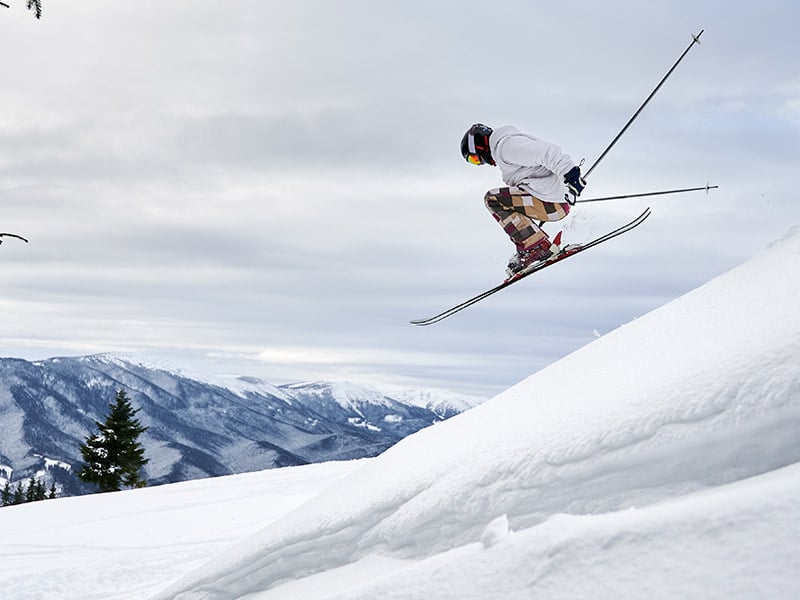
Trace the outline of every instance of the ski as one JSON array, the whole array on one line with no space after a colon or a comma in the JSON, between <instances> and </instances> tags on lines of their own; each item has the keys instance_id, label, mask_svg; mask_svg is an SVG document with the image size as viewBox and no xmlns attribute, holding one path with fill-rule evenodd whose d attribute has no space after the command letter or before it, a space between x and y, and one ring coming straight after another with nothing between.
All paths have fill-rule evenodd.
<instances>
[{"instance_id":1,"label":"ski","mask_svg":"<svg viewBox=\"0 0 800 600\"><path fill-rule=\"evenodd\" d=\"M649 207L637 217L628 223L582 245L575 247L567 247L555 256L543 262L537 263L513 277L494 287L432 317L425 319L413 320L409 323L420 326L424 326L436 323L486 298L535 273L575 255L634 229L646 220L652 214Z\"/></svg>"}]
</instances>

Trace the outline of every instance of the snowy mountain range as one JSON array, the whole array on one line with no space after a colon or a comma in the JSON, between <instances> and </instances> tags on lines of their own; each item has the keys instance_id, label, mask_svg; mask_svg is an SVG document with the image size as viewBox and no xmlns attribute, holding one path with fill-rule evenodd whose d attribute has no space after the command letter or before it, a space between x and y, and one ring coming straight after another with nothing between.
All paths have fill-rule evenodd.
<instances>
[{"instance_id":1,"label":"snowy mountain range","mask_svg":"<svg viewBox=\"0 0 800 600\"><path fill-rule=\"evenodd\" d=\"M117 390L124 388L139 411L138 418L148 429L141 439L149 462L144 472L151 485L278 467L377 455L404 437L477 404L481 400L444 392L408 390L342 382L320 382L277 386L246 376L212 384L192 379L173 372L136 363L111 354L30 362L17 359L0 359L0 482L25 480L32 475L54 481L67 495L88 491L73 474L81 459L79 446L104 418Z\"/></svg>"}]
</instances>

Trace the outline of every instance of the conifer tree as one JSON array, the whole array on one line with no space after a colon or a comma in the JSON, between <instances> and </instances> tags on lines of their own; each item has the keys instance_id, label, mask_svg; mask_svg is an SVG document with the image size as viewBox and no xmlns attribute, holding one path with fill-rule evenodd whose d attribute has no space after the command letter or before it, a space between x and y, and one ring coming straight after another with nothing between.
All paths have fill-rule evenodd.
<instances>
[{"instance_id":1,"label":"conifer tree","mask_svg":"<svg viewBox=\"0 0 800 600\"><path fill-rule=\"evenodd\" d=\"M133 408L127 395L123 389L117 393L114 403L109 405L110 411L104 423L95 422L99 432L89 436L80 448L85 463L78 472L78 477L85 482L95 484L101 492L119 490L123 487L143 487L147 484L140 476L140 471L148 461L144 456L144 449L138 441L139 436L147 429L134 417L139 410Z\"/></svg>"},{"instance_id":2,"label":"conifer tree","mask_svg":"<svg viewBox=\"0 0 800 600\"><path fill-rule=\"evenodd\" d=\"M42 9L41 0L27 0L27 8L33 11L36 18L40 19L42 15Z\"/></svg>"},{"instance_id":3,"label":"conifer tree","mask_svg":"<svg viewBox=\"0 0 800 600\"><path fill-rule=\"evenodd\" d=\"M10 482L7 480L3 489L0 493L0 502L3 506L7 506L11 504L12 500L12 495L11 491Z\"/></svg>"},{"instance_id":4,"label":"conifer tree","mask_svg":"<svg viewBox=\"0 0 800 600\"><path fill-rule=\"evenodd\" d=\"M37 483L35 478L31 475L28 485L27 489L25 493L25 502L32 502L36 500L36 485Z\"/></svg>"},{"instance_id":5,"label":"conifer tree","mask_svg":"<svg viewBox=\"0 0 800 600\"><path fill-rule=\"evenodd\" d=\"M35 501L45 500L47 496L46 495L46 491L45 486L43 481L37 480L36 484Z\"/></svg>"},{"instance_id":6,"label":"conifer tree","mask_svg":"<svg viewBox=\"0 0 800 600\"><path fill-rule=\"evenodd\" d=\"M25 496L21 482L18 483L13 495L12 504L16 505L20 504L24 502Z\"/></svg>"}]
</instances>

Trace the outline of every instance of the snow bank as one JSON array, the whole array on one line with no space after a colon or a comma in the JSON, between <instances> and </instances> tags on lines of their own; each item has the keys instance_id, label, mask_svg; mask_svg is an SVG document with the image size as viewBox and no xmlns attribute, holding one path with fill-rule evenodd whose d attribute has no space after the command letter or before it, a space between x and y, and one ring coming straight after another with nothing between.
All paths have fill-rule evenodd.
<instances>
[{"instance_id":1,"label":"snow bank","mask_svg":"<svg viewBox=\"0 0 800 600\"><path fill-rule=\"evenodd\" d=\"M536 600L589 598L593 600L701 598L705 600L740 598L797 598L800 591L800 555L796 545L800 535L800 467L794 465L780 471L649 507L595 515L555 515L539 526L508 535L488 549L479 544L470 544L400 569L395 568L390 575L361 585L350 579L351 589L341 594L321 593L307 596L302 580L295 585L294 596L284 595L284 585L271 592L254 595L251 600L310 598L333 600L406 600L410 598Z\"/></svg>"},{"instance_id":2,"label":"snow bank","mask_svg":"<svg viewBox=\"0 0 800 600\"><path fill-rule=\"evenodd\" d=\"M511 532L506 540L501 536L485 552L510 552L502 559L529 565L540 558L542 536L577 532L589 549L616 547L614 530L633 522L632 532L648 530L650 516L628 522L625 511L672 501L663 516L653 507L642 513L667 520L690 539L701 513L672 514L681 496L775 470L800 460L800 310L800 233L796 231L751 261L687 295L603 337L471 411L409 437L326 492L171 587L157 598L235 598L256 592L258 598L280 597L280 584L376 558L416 561L424 571L456 553L460 562L475 564L470 554L491 522L505 514ZM782 509L786 494L759 499L753 494L743 514ZM612 512L582 531L578 515L600 515ZM681 543L678 533L665 541L664 554ZM727 556L735 563L737 549L729 546ZM576 577L567 565L564 576ZM796 490L796 475L788 487Z\"/></svg>"}]
</instances>

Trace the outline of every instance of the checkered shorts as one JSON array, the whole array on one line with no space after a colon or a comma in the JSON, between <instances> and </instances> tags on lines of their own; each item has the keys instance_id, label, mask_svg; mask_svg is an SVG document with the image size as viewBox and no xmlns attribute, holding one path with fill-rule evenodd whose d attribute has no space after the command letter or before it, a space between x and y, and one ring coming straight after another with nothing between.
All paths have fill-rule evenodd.
<instances>
[{"instance_id":1,"label":"checkered shorts","mask_svg":"<svg viewBox=\"0 0 800 600\"><path fill-rule=\"evenodd\" d=\"M531 195L528 191L518 187L505 187L490 190L485 196L484 200L487 207L492 214L519 249L529 248L547 236L536 221L551 222L561 220L569 214L570 204L545 202Z\"/></svg>"}]
</instances>

